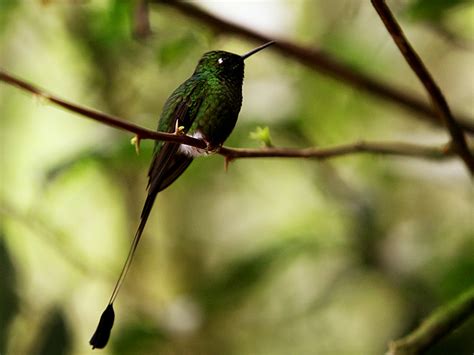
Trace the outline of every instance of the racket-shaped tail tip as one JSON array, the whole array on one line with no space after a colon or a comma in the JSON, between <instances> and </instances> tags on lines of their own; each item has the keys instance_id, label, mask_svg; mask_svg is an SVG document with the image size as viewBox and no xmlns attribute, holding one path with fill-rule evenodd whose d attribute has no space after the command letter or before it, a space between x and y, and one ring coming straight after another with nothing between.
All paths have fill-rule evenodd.
<instances>
[{"instance_id":1,"label":"racket-shaped tail tip","mask_svg":"<svg viewBox=\"0 0 474 355\"><path fill-rule=\"evenodd\" d=\"M104 348L106 346L110 336L114 321L115 316L112 304L109 304L101 315L99 323L96 330L93 335L89 342L93 349L97 348L100 349Z\"/></svg>"}]
</instances>

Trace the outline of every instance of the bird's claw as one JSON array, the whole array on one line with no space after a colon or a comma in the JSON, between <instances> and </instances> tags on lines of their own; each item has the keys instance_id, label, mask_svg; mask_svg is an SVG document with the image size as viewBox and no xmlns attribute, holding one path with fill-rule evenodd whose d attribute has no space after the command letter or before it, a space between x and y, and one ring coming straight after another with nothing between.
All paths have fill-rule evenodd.
<instances>
[{"instance_id":1,"label":"bird's claw","mask_svg":"<svg viewBox=\"0 0 474 355\"><path fill-rule=\"evenodd\" d=\"M218 152L221 147L221 145L214 145L210 142L204 139L203 139L206 145L205 151L207 155L213 154Z\"/></svg>"}]
</instances>

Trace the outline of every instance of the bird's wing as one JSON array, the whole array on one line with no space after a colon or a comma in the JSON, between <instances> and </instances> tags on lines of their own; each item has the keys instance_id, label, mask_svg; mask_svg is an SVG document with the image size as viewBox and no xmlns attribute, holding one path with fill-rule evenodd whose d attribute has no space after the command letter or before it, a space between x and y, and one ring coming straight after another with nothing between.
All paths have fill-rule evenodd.
<instances>
[{"instance_id":1,"label":"bird's wing","mask_svg":"<svg viewBox=\"0 0 474 355\"><path fill-rule=\"evenodd\" d=\"M180 144L169 142L157 142L155 148L153 159L150 166L148 174L149 179L148 186L148 195L156 194L164 189L168 186L181 175L191 162L192 158L183 154L177 154ZM194 122L203 101L202 85L190 85L186 82L183 90L178 89L173 93L165 106L162 119L160 121L159 130L169 132L173 132L177 126L183 127L183 132L187 133ZM178 103L174 95L179 96ZM186 84L191 87L186 89Z\"/></svg>"}]
</instances>

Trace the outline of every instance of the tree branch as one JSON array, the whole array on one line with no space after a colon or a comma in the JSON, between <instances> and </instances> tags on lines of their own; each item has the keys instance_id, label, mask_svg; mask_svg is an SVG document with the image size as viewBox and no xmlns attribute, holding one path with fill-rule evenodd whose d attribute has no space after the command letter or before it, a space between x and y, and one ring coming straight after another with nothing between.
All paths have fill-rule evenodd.
<instances>
[{"instance_id":1,"label":"tree branch","mask_svg":"<svg viewBox=\"0 0 474 355\"><path fill-rule=\"evenodd\" d=\"M358 142L324 148L305 148L301 149L295 148L267 148L257 149L233 148L221 147L218 153L225 156L228 160L233 160L239 158L312 158L321 160L325 159L338 157L351 154L362 153L370 153L382 155L387 155L415 157L438 160L454 156L452 150L446 146L423 146L414 144L398 142L372 142L360 141Z\"/></svg>"},{"instance_id":2,"label":"tree branch","mask_svg":"<svg viewBox=\"0 0 474 355\"><path fill-rule=\"evenodd\" d=\"M241 158L276 158L304 158L327 159L357 153L372 153L384 155L396 155L438 160L453 157L453 150L448 146L424 146L406 143L392 142L357 142L349 144L326 148L307 148L303 149L289 148L273 148L251 149L221 147L215 152L225 157L227 162ZM202 140L185 135L153 131L124 121L117 117L105 114L98 111L74 104L44 91L33 85L0 70L0 81L19 88L67 110L89 118L109 126L133 133L140 139L147 139L169 141L188 145L203 149L207 149L207 144Z\"/></svg>"},{"instance_id":3,"label":"tree branch","mask_svg":"<svg viewBox=\"0 0 474 355\"><path fill-rule=\"evenodd\" d=\"M170 133L153 131L131 123L126 122L117 117L113 116L91 109L74 104L51 94L33 85L11 75L0 69L0 80L21 89L29 92L49 102L64 108L69 111L74 112L109 126L134 133L136 134L139 139L148 139L170 141L189 145L204 149L208 146L203 141L189 136Z\"/></svg>"},{"instance_id":4,"label":"tree branch","mask_svg":"<svg viewBox=\"0 0 474 355\"><path fill-rule=\"evenodd\" d=\"M373 5L398 48L427 91L437 114L448 129L454 149L464 162L473 177L474 175L474 158L470 152L462 130L458 125L452 114L445 98L439 87L434 80L425 66L423 62L408 41L399 25L384 0L371 0Z\"/></svg>"},{"instance_id":5,"label":"tree branch","mask_svg":"<svg viewBox=\"0 0 474 355\"><path fill-rule=\"evenodd\" d=\"M190 3L173 0L149 0L154 3L163 4L176 9L185 15L202 22L217 32L228 32L262 44L271 40L277 40L272 48L310 68L318 71L378 97L404 107L419 115L416 117L437 125L443 124L437 115L429 105L415 95L391 86L358 71L321 50L301 46L295 43L256 32L251 29L218 17ZM462 128L467 132L474 135L474 120L458 115L457 120Z\"/></svg>"},{"instance_id":6,"label":"tree branch","mask_svg":"<svg viewBox=\"0 0 474 355\"><path fill-rule=\"evenodd\" d=\"M389 350L387 355L416 355L421 353L426 350L437 342L443 337L447 335L453 331L474 315L474 286L455 300L448 304L439 308L423 321L421 325L410 334L398 340L394 341L389 344Z\"/></svg>"}]
</instances>

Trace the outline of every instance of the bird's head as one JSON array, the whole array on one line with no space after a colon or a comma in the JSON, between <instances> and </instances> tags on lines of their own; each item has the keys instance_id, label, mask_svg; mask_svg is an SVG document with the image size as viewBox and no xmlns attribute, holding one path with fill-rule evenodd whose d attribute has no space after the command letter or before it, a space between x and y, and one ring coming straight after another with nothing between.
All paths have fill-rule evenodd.
<instances>
[{"instance_id":1,"label":"bird's head","mask_svg":"<svg viewBox=\"0 0 474 355\"><path fill-rule=\"evenodd\" d=\"M204 54L196 67L195 74L210 74L218 77L233 78L242 80L244 75L244 59L239 55L223 51L212 51Z\"/></svg>"},{"instance_id":2,"label":"bird's head","mask_svg":"<svg viewBox=\"0 0 474 355\"><path fill-rule=\"evenodd\" d=\"M243 80L244 72L244 60L261 50L273 44L273 41L265 44L243 55L240 55L224 51L213 51L205 53L200 60L195 70L195 74L208 73L220 77Z\"/></svg>"}]
</instances>

